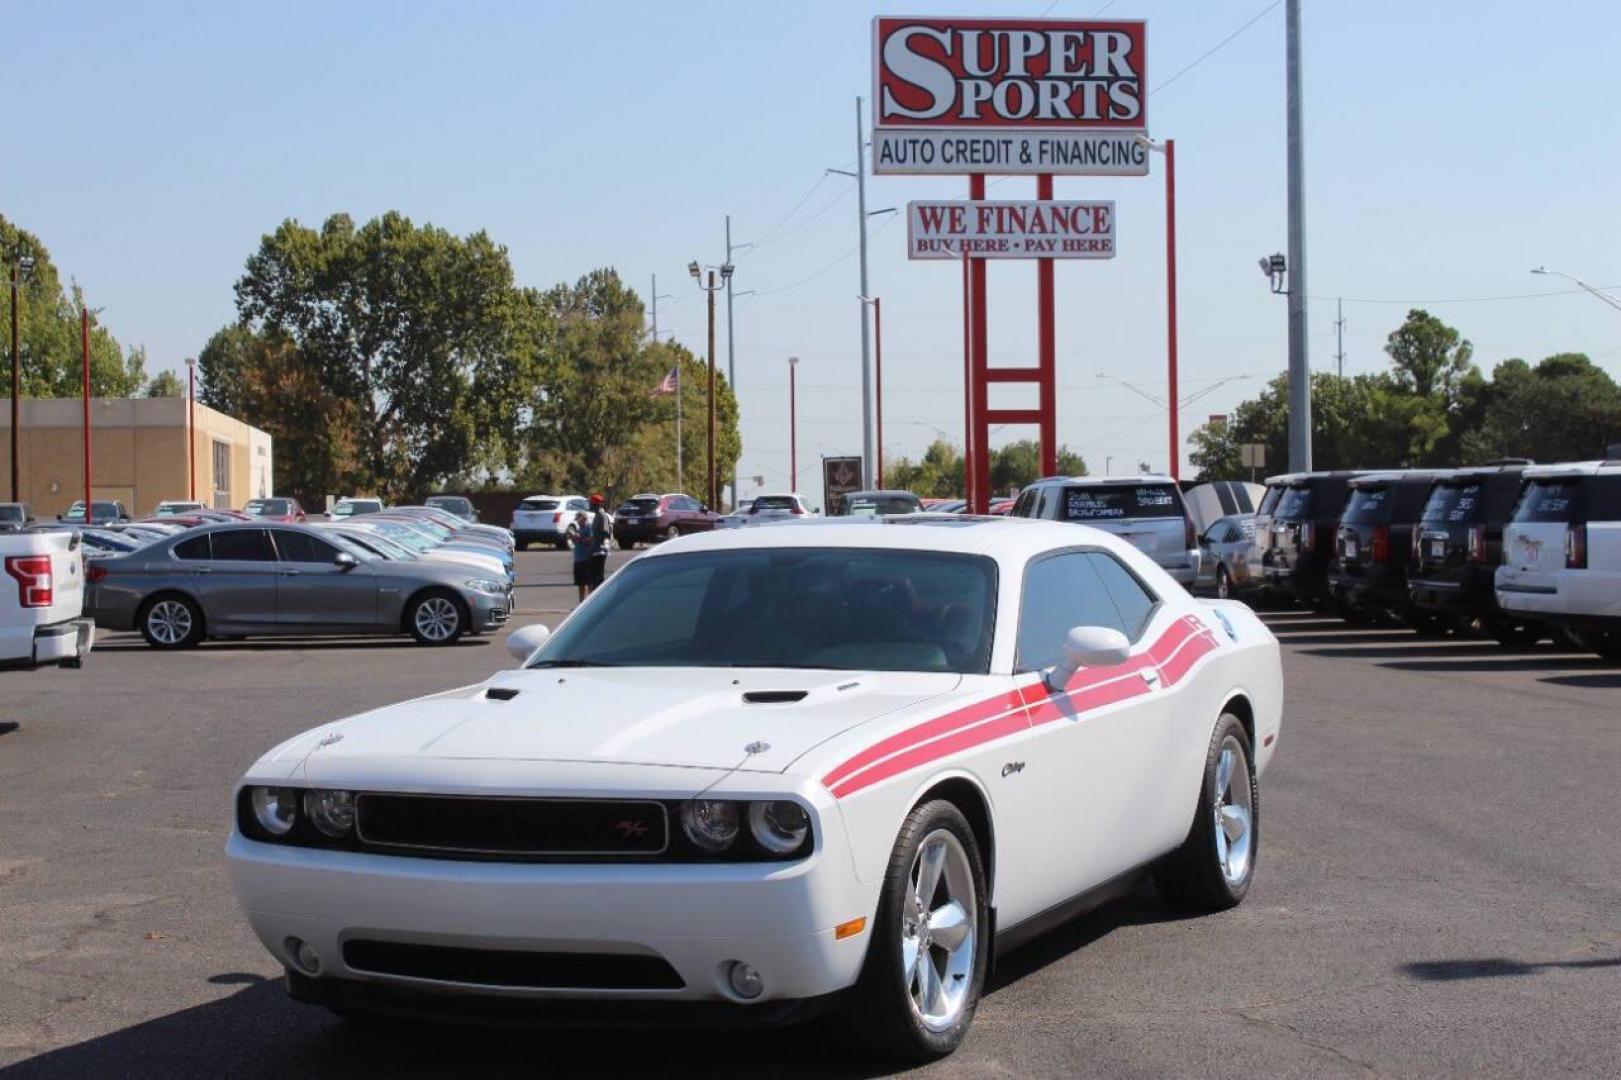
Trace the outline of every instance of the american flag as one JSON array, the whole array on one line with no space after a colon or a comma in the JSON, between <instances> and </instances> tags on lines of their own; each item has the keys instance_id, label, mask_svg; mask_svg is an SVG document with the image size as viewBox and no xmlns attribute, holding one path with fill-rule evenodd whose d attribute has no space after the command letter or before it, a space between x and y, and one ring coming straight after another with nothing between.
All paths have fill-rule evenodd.
<instances>
[{"instance_id":1,"label":"american flag","mask_svg":"<svg viewBox=\"0 0 1621 1080\"><path fill-rule=\"evenodd\" d=\"M678 390L679 365L675 365L670 371L666 377L661 381L653 392L651 396L667 396L676 394Z\"/></svg>"}]
</instances>

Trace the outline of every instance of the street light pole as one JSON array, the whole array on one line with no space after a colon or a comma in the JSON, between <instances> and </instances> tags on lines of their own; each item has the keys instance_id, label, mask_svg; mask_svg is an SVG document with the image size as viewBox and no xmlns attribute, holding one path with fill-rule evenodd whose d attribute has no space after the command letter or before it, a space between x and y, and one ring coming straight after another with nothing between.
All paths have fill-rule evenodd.
<instances>
[{"instance_id":1,"label":"street light pole","mask_svg":"<svg viewBox=\"0 0 1621 1080\"><path fill-rule=\"evenodd\" d=\"M706 474L707 496L706 506L714 508L719 505L716 447L717 404L716 397L715 295L730 279L734 268L729 262L722 265L720 271L723 284L716 284L714 268L709 269L707 285L702 280L703 271L698 262L694 261L688 265L689 272L707 294L708 304L708 412Z\"/></svg>"},{"instance_id":2,"label":"street light pole","mask_svg":"<svg viewBox=\"0 0 1621 1080\"><path fill-rule=\"evenodd\" d=\"M869 297L863 294L860 298L864 304L870 303L873 308L873 330L875 345L874 376L875 387L874 396L875 430L875 439L878 455L875 461L875 486L880 489L884 487L883 472L883 454L882 427L883 406L882 399L882 340L881 317L881 297Z\"/></svg>"},{"instance_id":3,"label":"street light pole","mask_svg":"<svg viewBox=\"0 0 1621 1080\"><path fill-rule=\"evenodd\" d=\"M35 258L19 245L13 257L10 282L11 317L10 321L11 341L11 421L10 442L11 464L11 502L20 501L20 358L19 291L20 282L30 276L35 264Z\"/></svg>"},{"instance_id":4,"label":"street light pole","mask_svg":"<svg viewBox=\"0 0 1621 1080\"><path fill-rule=\"evenodd\" d=\"M731 388L735 398L738 392L735 376L735 364L733 306L734 296L732 284L732 274L725 274L727 301L727 331L728 347L727 370L728 383ZM733 253L752 247L752 243L733 245L731 238L730 215L726 215L725 222L726 244L726 254L724 266L733 267ZM735 458L730 475L732 509L735 510L738 504L738 488L737 463Z\"/></svg>"},{"instance_id":5,"label":"street light pole","mask_svg":"<svg viewBox=\"0 0 1621 1080\"><path fill-rule=\"evenodd\" d=\"M83 427L84 495L86 511L85 522L91 521L92 493L90 351L89 310L81 305L82 389Z\"/></svg>"},{"instance_id":6,"label":"street light pole","mask_svg":"<svg viewBox=\"0 0 1621 1080\"><path fill-rule=\"evenodd\" d=\"M1165 159L1165 197L1166 233L1168 399L1173 402L1178 400L1178 365L1176 237L1175 154L1175 139L1166 139L1162 145L1142 136L1142 141L1148 149L1163 152ZM1179 416L1177 408L1170 408L1169 415L1170 474L1174 480L1180 478Z\"/></svg>"},{"instance_id":7,"label":"street light pole","mask_svg":"<svg viewBox=\"0 0 1621 1080\"><path fill-rule=\"evenodd\" d=\"M796 400L796 373L798 357L789 357L790 415L790 492L798 494L797 478L797 423Z\"/></svg>"},{"instance_id":8,"label":"street light pole","mask_svg":"<svg viewBox=\"0 0 1621 1080\"><path fill-rule=\"evenodd\" d=\"M1310 472L1312 465L1311 394L1307 341L1307 284L1305 242L1300 24L1301 20L1300 0L1286 0L1286 122L1288 238L1289 472Z\"/></svg>"},{"instance_id":9,"label":"street light pole","mask_svg":"<svg viewBox=\"0 0 1621 1080\"><path fill-rule=\"evenodd\" d=\"M1621 299L1612 294L1589 283L1584 280L1563 271L1549 269L1545 267L1532 268L1531 272L1535 274L1554 275L1565 278L1611 306L1621 309Z\"/></svg>"},{"instance_id":10,"label":"street light pole","mask_svg":"<svg viewBox=\"0 0 1621 1080\"><path fill-rule=\"evenodd\" d=\"M185 362L188 370L188 398L187 421L189 472L189 500L196 501L196 464L195 441L195 358L187 358Z\"/></svg>"}]
</instances>

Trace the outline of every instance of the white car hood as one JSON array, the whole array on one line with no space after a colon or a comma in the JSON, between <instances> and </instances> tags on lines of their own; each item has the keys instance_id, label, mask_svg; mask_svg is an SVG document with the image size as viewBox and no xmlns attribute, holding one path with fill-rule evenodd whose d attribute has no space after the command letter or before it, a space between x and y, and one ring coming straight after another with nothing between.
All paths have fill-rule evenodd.
<instances>
[{"instance_id":1,"label":"white car hood","mask_svg":"<svg viewBox=\"0 0 1621 1080\"><path fill-rule=\"evenodd\" d=\"M340 783L351 770L373 775L383 759L410 760L413 773L426 761L535 761L664 766L780 772L814 746L855 726L953 690L962 681L960 675L803 670L656 668L554 668L504 672L481 684L376 710L312 731L281 746L265 760L301 768L312 782ZM797 702L749 703L744 692L804 690L807 696ZM518 692L507 701L489 696L490 690Z\"/></svg>"}]
</instances>

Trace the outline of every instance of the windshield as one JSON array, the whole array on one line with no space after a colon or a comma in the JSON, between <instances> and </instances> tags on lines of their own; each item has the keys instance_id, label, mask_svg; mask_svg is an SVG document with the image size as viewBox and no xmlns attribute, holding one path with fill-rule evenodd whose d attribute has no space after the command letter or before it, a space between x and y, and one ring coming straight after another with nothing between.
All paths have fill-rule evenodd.
<instances>
[{"instance_id":1,"label":"windshield","mask_svg":"<svg viewBox=\"0 0 1621 1080\"><path fill-rule=\"evenodd\" d=\"M1387 486L1374 488L1357 488L1353 490L1342 516L1342 521L1353 524L1374 524L1387 522L1392 505L1391 498L1393 489Z\"/></svg>"},{"instance_id":2,"label":"windshield","mask_svg":"<svg viewBox=\"0 0 1621 1080\"><path fill-rule=\"evenodd\" d=\"M370 532L363 536L356 536L345 534L346 538L357 544L374 549L382 556L395 560L410 560L416 558L416 553L392 539L374 532Z\"/></svg>"},{"instance_id":3,"label":"windshield","mask_svg":"<svg viewBox=\"0 0 1621 1080\"><path fill-rule=\"evenodd\" d=\"M1256 512L1260 515L1270 515L1277 503L1281 494L1285 489L1280 486L1271 486L1266 489L1261 502Z\"/></svg>"},{"instance_id":4,"label":"windshield","mask_svg":"<svg viewBox=\"0 0 1621 1080\"><path fill-rule=\"evenodd\" d=\"M20 522L26 519L22 506L8 505L6 506L0 506L0 521L13 522Z\"/></svg>"},{"instance_id":5,"label":"windshield","mask_svg":"<svg viewBox=\"0 0 1621 1080\"><path fill-rule=\"evenodd\" d=\"M847 497L845 501L845 513L849 516L872 516L896 514L906 514L916 512L920 507L918 500L913 496L898 495L896 496L873 496Z\"/></svg>"},{"instance_id":6,"label":"windshield","mask_svg":"<svg viewBox=\"0 0 1621 1080\"><path fill-rule=\"evenodd\" d=\"M378 532L417 553L425 553L437 546L429 539L416 531L393 522L379 522L371 527L373 532Z\"/></svg>"},{"instance_id":7,"label":"windshield","mask_svg":"<svg viewBox=\"0 0 1621 1080\"><path fill-rule=\"evenodd\" d=\"M364 545L356 542L351 538L332 531L322 531L321 537L330 542L341 550L352 555L362 562L371 562L378 561L379 556Z\"/></svg>"},{"instance_id":8,"label":"windshield","mask_svg":"<svg viewBox=\"0 0 1621 1080\"><path fill-rule=\"evenodd\" d=\"M1066 488L1064 501L1065 520L1073 522L1136 518L1167 518L1183 516L1183 506L1172 485L1157 484L1140 486L1118 485Z\"/></svg>"},{"instance_id":9,"label":"windshield","mask_svg":"<svg viewBox=\"0 0 1621 1080\"><path fill-rule=\"evenodd\" d=\"M463 497L438 496L429 498L425 504L430 507L436 507L459 516L469 515L473 509L470 500Z\"/></svg>"},{"instance_id":10,"label":"windshield","mask_svg":"<svg viewBox=\"0 0 1621 1080\"><path fill-rule=\"evenodd\" d=\"M749 508L749 512L759 512L765 510L785 510L792 511L797 509L797 501L791 496L775 496L767 495L757 497Z\"/></svg>"},{"instance_id":11,"label":"windshield","mask_svg":"<svg viewBox=\"0 0 1621 1080\"><path fill-rule=\"evenodd\" d=\"M1421 521L1427 525L1471 524L1480 520L1484 506L1483 489L1479 482L1463 484L1439 484L1432 490L1421 515Z\"/></svg>"},{"instance_id":12,"label":"windshield","mask_svg":"<svg viewBox=\"0 0 1621 1080\"><path fill-rule=\"evenodd\" d=\"M255 499L249 501L244 507L244 512L250 516L283 516L291 513L291 508L289 500L283 499Z\"/></svg>"},{"instance_id":13,"label":"windshield","mask_svg":"<svg viewBox=\"0 0 1621 1080\"><path fill-rule=\"evenodd\" d=\"M761 548L641 558L629 563L543 647L534 666L590 666L770 667L931 672L986 673L995 619L995 562L981 556L841 548Z\"/></svg>"},{"instance_id":14,"label":"windshield","mask_svg":"<svg viewBox=\"0 0 1621 1080\"><path fill-rule=\"evenodd\" d=\"M1306 519L1310 516L1312 501L1312 490L1308 487L1290 487L1285 490L1273 512L1274 519L1297 521Z\"/></svg>"},{"instance_id":15,"label":"windshield","mask_svg":"<svg viewBox=\"0 0 1621 1080\"><path fill-rule=\"evenodd\" d=\"M1551 480L1535 480L1527 484L1514 513L1513 521L1517 523L1544 523L1548 522L1567 523L1580 521L1580 482L1575 478Z\"/></svg>"}]
</instances>

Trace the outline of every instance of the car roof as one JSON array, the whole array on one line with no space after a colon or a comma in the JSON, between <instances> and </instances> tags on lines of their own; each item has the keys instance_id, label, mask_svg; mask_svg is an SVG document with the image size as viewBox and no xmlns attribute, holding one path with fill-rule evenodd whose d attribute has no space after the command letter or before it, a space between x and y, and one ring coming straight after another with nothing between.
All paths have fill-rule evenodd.
<instances>
[{"instance_id":1,"label":"car roof","mask_svg":"<svg viewBox=\"0 0 1621 1080\"><path fill-rule=\"evenodd\" d=\"M1092 485L1104 485L1108 484L1125 485L1149 483L1162 484L1173 484L1177 481L1167 475L1161 474L1144 473L1143 474L1116 476L1104 476L1086 475L1045 477L1035 481L1036 484L1049 483L1058 483Z\"/></svg>"},{"instance_id":2,"label":"car roof","mask_svg":"<svg viewBox=\"0 0 1621 1080\"><path fill-rule=\"evenodd\" d=\"M895 497L918 498L913 492L905 489L866 489L844 493L845 499L858 498L884 497L889 498Z\"/></svg>"},{"instance_id":3,"label":"car roof","mask_svg":"<svg viewBox=\"0 0 1621 1080\"><path fill-rule=\"evenodd\" d=\"M1408 470L1392 470L1360 474L1351 478L1350 485L1358 487L1392 483L1407 480L1417 481L1441 479L1451 475L1455 471L1448 469L1410 469Z\"/></svg>"},{"instance_id":4,"label":"car roof","mask_svg":"<svg viewBox=\"0 0 1621 1080\"><path fill-rule=\"evenodd\" d=\"M637 558L660 558L687 552L790 548L818 548L882 549L974 554L1017 560L1054 549L1088 545L1126 552L1136 549L1103 530L1072 523L987 515L921 513L864 517L800 517L775 519L747 529L696 533L651 549Z\"/></svg>"},{"instance_id":5,"label":"car roof","mask_svg":"<svg viewBox=\"0 0 1621 1080\"><path fill-rule=\"evenodd\" d=\"M1525 479L1621 474L1621 461L1611 460L1592 460L1586 461L1525 467L1523 475Z\"/></svg>"}]
</instances>

